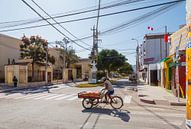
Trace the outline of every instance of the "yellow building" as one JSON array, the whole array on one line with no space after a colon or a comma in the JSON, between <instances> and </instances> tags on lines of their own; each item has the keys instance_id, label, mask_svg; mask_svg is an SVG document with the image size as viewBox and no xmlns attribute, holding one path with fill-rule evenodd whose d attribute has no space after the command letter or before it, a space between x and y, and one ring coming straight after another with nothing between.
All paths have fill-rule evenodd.
<instances>
[{"instance_id":1,"label":"yellow building","mask_svg":"<svg viewBox=\"0 0 191 129\"><path fill-rule=\"evenodd\" d=\"M91 60L87 58L83 58L79 60L79 62L74 64L73 67L75 70L76 68L76 79L80 79L85 80L89 77L90 66L90 62Z\"/></svg>"},{"instance_id":2,"label":"yellow building","mask_svg":"<svg viewBox=\"0 0 191 129\"><path fill-rule=\"evenodd\" d=\"M5 66L5 83L9 86L13 86L13 80L12 80L15 75L18 80L18 86L26 86L45 85L45 76L46 72L45 67L46 69L46 64L44 63L35 63L34 66L34 80L32 80L32 60L20 60L14 64L6 65ZM47 68L48 76L48 82L51 83L53 79L52 70L51 64L50 66L49 64Z\"/></svg>"},{"instance_id":3,"label":"yellow building","mask_svg":"<svg viewBox=\"0 0 191 129\"><path fill-rule=\"evenodd\" d=\"M82 80L87 80L89 76L90 66L89 68L90 60L91 59L86 58L78 59L80 60L76 63L70 65L69 68L65 68L64 70L64 65L62 60L60 60L60 53L59 48L49 48L49 50L48 52L50 55L55 57L55 64L51 67L53 67L53 80L56 81L60 81L58 80L65 82L71 81L72 79L75 80L79 81ZM63 54L62 56L64 56Z\"/></svg>"},{"instance_id":4,"label":"yellow building","mask_svg":"<svg viewBox=\"0 0 191 129\"><path fill-rule=\"evenodd\" d=\"M186 49L187 37L187 26L185 25L177 31L173 33L170 37L171 37L171 43L169 49L169 55L173 55L176 51L176 47L179 47L179 50L184 50Z\"/></svg>"},{"instance_id":5,"label":"yellow building","mask_svg":"<svg viewBox=\"0 0 191 129\"><path fill-rule=\"evenodd\" d=\"M9 60L10 62L11 63L14 59L15 61L16 62L20 57L20 45L22 42L22 41L16 38L11 37L6 35L0 34L0 84L2 81L3 83L5 78L4 65L8 64Z\"/></svg>"},{"instance_id":6,"label":"yellow building","mask_svg":"<svg viewBox=\"0 0 191 129\"><path fill-rule=\"evenodd\" d=\"M65 69L64 71L64 75L63 76L64 82L67 82L72 80L73 79L75 81L80 81L84 80L87 81L89 77L90 68L89 64L90 66L90 59L84 58L83 59L79 59L79 62L76 63L71 65L70 67Z\"/></svg>"}]
</instances>

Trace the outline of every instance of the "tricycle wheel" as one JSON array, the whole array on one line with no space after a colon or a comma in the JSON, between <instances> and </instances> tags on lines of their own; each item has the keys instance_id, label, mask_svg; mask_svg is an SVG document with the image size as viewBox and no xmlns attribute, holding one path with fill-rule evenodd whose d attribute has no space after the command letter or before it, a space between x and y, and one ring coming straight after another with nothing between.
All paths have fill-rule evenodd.
<instances>
[{"instance_id":1,"label":"tricycle wheel","mask_svg":"<svg viewBox=\"0 0 191 129\"><path fill-rule=\"evenodd\" d=\"M123 105L123 99L121 97L117 96L113 96L111 100L110 105L115 109L120 109Z\"/></svg>"},{"instance_id":2,"label":"tricycle wheel","mask_svg":"<svg viewBox=\"0 0 191 129\"><path fill-rule=\"evenodd\" d=\"M84 98L82 102L82 106L86 109L91 109L93 106L93 100L88 98Z\"/></svg>"}]
</instances>

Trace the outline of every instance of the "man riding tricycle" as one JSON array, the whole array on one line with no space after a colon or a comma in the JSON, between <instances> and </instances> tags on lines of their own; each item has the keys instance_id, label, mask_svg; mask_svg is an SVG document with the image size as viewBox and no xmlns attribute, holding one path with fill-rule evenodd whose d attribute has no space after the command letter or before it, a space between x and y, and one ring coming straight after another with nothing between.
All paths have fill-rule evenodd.
<instances>
[{"instance_id":1,"label":"man riding tricycle","mask_svg":"<svg viewBox=\"0 0 191 129\"><path fill-rule=\"evenodd\" d=\"M109 104L115 109L119 109L123 106L123 102L122 98L116 95L112 95L114 94L114 90L110 81L106 78L102 78L102 80L104 83L105 88L100 91L85 91L78 93L78 98L82 98L83 99L82 104L82 105L85 109L89 109L98 104L99 103L104 103Z\"/></svg>"}]
</instances>

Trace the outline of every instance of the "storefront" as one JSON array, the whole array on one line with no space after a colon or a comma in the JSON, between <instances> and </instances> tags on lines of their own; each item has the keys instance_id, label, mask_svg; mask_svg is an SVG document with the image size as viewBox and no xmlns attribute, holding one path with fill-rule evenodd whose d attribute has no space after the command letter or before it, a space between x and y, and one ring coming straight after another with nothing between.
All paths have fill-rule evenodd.
<instances>
[{"instance_id":1,"label":"storefront","mask_svg":"<svg viewBox=\"0 0 191 129\"><path fill-rule=\"evenodd\" d=\"M185 50L180 50L179 53L179 59L177 64L174 56L173 59L174 59L173 62L170 63L171 75L171 89L174 95L178 97L178 92L180 93L180 97L185 98L186 94L186 66L185 62L186 64L185 59L186 59ZM178 72L176 72L177 68L178 66ZM178 85L177 83L178 81Z\"/></svg>"},{"instance_id":2,"label":"storefront","mask_svg":"<svg viewBox=\"0 0 191 129\"><path fill-rule=\"evenodd\" d=\"M171 71L170 64L172 61L172 57L170 56L168 57L167 57L160 61L161 63L161 86L167 89L171 89L171 81L170 83L171 77Z\"/></svg>"}]
</instances>

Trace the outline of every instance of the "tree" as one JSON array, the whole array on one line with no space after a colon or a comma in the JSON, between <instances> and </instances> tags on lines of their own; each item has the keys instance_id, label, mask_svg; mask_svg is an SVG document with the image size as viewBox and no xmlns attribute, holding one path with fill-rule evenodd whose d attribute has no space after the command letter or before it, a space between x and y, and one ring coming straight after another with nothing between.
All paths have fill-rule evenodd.
<instances>
[{"instance_id":1,"label":"tree","mask_svg":"<svg viewBox=\"0 0 191 129\"><path fill-rule=\"evenodd\" d=\"M133 69L131 65L127 62L125 62L125 64L121 67L120 67L118 71L120 74L124 74L127 75L132 73L133 71Z\"/></svg>"},{"instance_id":2,"label":"tree","mask_svg":"<svg viewBox=\"0 0 191 129\"><path fill-rule=\"evenodd\" d=\"M77 63L79 61L79 57L75 54L75 50L74 49L70 49L66 51L66 65L67 69L71 64Z\"/></svg>"},{"instance_id":3,"label":"tree","mask_svg":"<svg viewBox=\"0 0 191 129\"><path fill-rule=\"evenodd\" d=\"M79 61L79 57L75 54L75 50L74 49L70 49L66 50L63 48L58 48L57 50L60 52L59 59L62 65L61 66L57 66L63 69L64 67L64 59L65 61L66 68L69 68L70 65L75 63Z\"/></svg>"},{"instance_id":4,"label":"tree","mask_svg":"<svg viewBox=\"0 0 191 129\"><path fill-rule=\"evenodd\" d=\"M46 52L48 47L48 43L47 40L43 39L39 36L32 36L29 38L28 38L25 36L23 36L22 39L22 44L20 46L20 51L21 51L20 55L22 59L32 59L32 81L34 81L34 63L41 63L46 62ZM51 62L53 65L55 61L55 58L52 56L48 55L48 62Z\"/></svg>"},{"instance_id":5,"label":"tree","mask_svg":"<svg viewBox=\"0 0 191 129\"><path fill-rule=\"evenodd\" d=\"M119 53L115 50L111 50L106 49L102 50L100 53L99 51L98 58L98 65L97 63L98 70L103 70L101 71L105 72L105 69L110 76L110 72L113 71L117 71L120 67L124 65L126 60L125 56Z\"/></svg>"}]
</instances>

